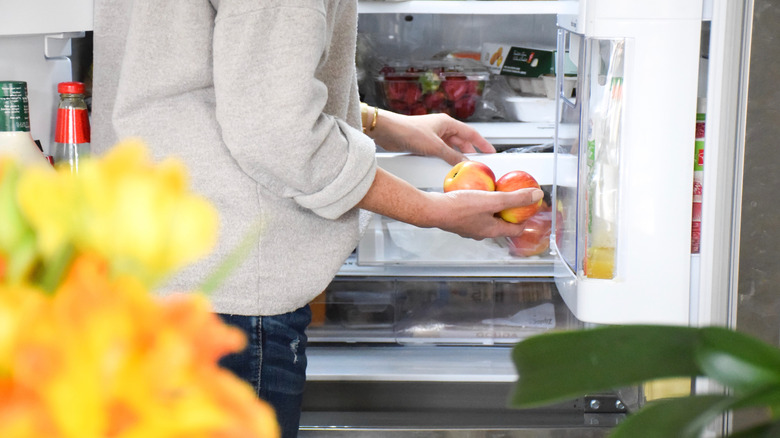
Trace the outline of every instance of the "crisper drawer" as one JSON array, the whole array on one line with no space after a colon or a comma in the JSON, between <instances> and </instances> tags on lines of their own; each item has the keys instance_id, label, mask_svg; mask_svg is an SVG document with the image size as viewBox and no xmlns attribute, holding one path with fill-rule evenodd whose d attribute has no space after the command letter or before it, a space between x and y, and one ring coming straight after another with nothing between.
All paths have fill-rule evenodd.
<instances>
[{"instance_id":1,"label":"crisper drawer","mask_svg":"<svg viewBox=\"0 0 780 438\"><path fill-rule=\"evenodd\" d=\"M313 320L308 332L310 343L345 343L439 344L444 345L499 345L515 343L529 336L554 329L575 327L578 323L569 312L556 292L554 283L547 281L522 281L514 279L492 279L382 278L360 279L345 278L334 280L324 292L312 302Z\"/></svg>"},{"instance_id":2,"label":"crisper drawer","mask_svg":"<svg viewBox=\"0 0 780 438\"><path fill-rule=\"evenodd\" d=\"M459 275L490 276L500 275L533 277L552 276L553 259L548 248L552 216L548 195L545 206L529 224L523 242L511 241L506 238L486 239L479 241L462 237L456 234L433 228L421 228L378 215L374 215L366 232L359 244L354 257L347 261L341 275L371 274L402 275L418 275L422 269L426 275L446 276L455 273ZM402 154L379 153L378 165L423 190L440 192L446 175L452 167L440 159ZM494 154L471 154L470 159L488 164L498 178L511 170L522 170L531 174L549 195L552 181L553 153L522 153L505 152ZM532 246L540 248L530 252L517 251L518 244L525 248Z\"/></svg>"}]
</instances>

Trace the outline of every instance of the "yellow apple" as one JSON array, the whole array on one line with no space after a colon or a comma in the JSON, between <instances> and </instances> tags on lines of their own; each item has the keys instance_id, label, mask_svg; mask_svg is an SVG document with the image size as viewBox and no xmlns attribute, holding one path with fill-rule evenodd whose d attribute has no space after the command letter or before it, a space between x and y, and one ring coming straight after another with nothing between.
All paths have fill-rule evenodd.
<instances>
[{"instance_id":1,"label":"yellow apple","mask_svg":"<svg viewBox=\"0 0 780 438\"><path fill-rule=\"evenodd\" d=\"M495 190L495 176L492 170L486 164L476 161L462 161L454 166L447 174L444 181L443 188L444 192L448 192L456 190L478 190L491 191Z\"/></svg>"}]
</instances>

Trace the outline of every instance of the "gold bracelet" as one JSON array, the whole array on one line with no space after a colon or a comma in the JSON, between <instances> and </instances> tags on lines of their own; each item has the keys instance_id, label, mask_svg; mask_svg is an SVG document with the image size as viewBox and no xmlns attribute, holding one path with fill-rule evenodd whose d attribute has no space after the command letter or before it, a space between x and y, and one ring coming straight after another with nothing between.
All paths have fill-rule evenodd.
<instances>
[{"instance_id":1,"label":"gold bracelet","mask_svg":"<svg viewBox=\"0 0 780 438\"><path fill-rule=\"evenodd\" d=\"M365 103L361 102L360 104L361 112L361 121L363 133L365 134L367 129L368 121L368 105Z\"/></svg>"},{"instance_id":2,"label":"gold bracelet","mask_svg":"<svg viewBox=\"0 0 780 438\"><path fill-rule=\"evenodd\" d=\"M378 113L379 109L378 107L374 107L374 116L370 126L369 131L373 131L376 127L378 119Z\"/></svg>"}]
</instances>

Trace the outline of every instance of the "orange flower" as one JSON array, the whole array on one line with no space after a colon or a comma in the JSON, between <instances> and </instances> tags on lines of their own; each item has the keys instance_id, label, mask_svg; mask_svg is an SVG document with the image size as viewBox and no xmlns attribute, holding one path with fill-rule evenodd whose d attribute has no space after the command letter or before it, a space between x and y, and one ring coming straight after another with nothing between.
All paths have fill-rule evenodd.
<instances>
[{"instance_id":1,"label":"orange flower","mask_svg":"<svg viewBox=\"0 0 780 438\"><path fill-rule=\"evenodd\" d=\"M44 296L40 291L0 289L0 317L10 314L19 315L0 331L0 437L26 436L62 438L117 437L277 437L279 432L272 408L256 397L250 386L219 366L217 362L222 355L243 349L244 339L240 331L225 325L210 310L205 297L198 295L182 295L159 300L152 298L139 281L131 277L109 279L106 261L87 255L76 259L64 282L54 295Z\"/></svg>"}]
</instances>

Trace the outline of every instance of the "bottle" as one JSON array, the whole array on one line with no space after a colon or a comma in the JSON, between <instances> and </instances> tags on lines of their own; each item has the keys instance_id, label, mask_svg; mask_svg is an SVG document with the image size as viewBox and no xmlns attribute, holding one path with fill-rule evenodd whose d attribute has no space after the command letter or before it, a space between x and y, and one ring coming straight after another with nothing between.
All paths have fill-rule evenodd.
<instances>
[{"instance_id":1,"label":"bottle","mask_svg":"<svg viewBox=\"0 0 780 438\"><path fill-rule=\"evenodd\" d=\"M84 84L80 82L63 82L58 84L58 91L61 95L56 118L55 141L52 153L52 158L55 166L68 166L73 173L78 172L79 160L89 155L91 150L89 117L86 102L84 96Z\"/></svg>"},{"instance_id":2,"label":"bottle","mask_svg":"<svg viewBox=\"0 0 780 438\"><path fill-rule=\"evenodd\" d=\"M702 205L703 183L704 149L706 114L706 98L700 97L697 102L696 127L694 161L693 197L692 220L691 247L691 253L696 254L700 253Z\"/></svg>"},{"instance_id":3,"label":"bottle","mask_svg":"<svg viewBox=\"0 0 780 438\"><path fill-rule=\"evenodd\" d=\"M38 163L50 164L33 139L30 130L30 124L29 105L27 95L27 83L23 81L0 81L0 156L10 156L17 160L23 165L30 165Z\"/></svg>"}]
</instances>

